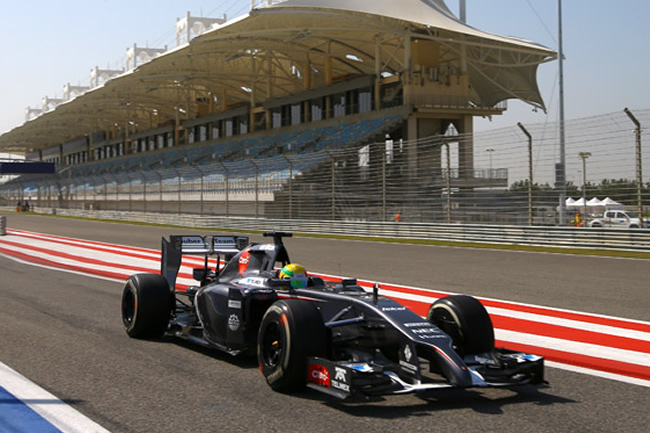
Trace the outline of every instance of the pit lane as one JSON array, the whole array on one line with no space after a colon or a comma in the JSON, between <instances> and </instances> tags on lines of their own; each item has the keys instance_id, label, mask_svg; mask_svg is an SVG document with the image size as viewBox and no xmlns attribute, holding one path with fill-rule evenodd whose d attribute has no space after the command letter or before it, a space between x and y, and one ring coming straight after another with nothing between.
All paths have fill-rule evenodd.
<instances>
[{"instance_id":1,"label":"pit lane","mask_svg":"<svg viewBox=\"0 0 650 433\"><path fill-rule=\"evenodd\" d=\"M226 355L195 348L173 340L142 342L126 338L118 313L122 283L37 268L1 258L2 285L0 305L3 321L1 360L111 431L135 432L140 431L382 431L456 428L486 430L567 431L616 431L639 430L645 423L645 404L650 396L650 389L550 368L546 371L550 388L536 388L442 391L425 395L392 396L367 402L340 403L311 391L295 395L274 394L265 384L253 360L235 360ZM650 307L645 284L650 272L645 261L524 253L293 238L286 242L293 259L321 272L410 285L645 320ZM179 230L102 223L25 215L10 216L8 227L134 246L159 249L160 236Z\"/></svg>"}]
</instances>

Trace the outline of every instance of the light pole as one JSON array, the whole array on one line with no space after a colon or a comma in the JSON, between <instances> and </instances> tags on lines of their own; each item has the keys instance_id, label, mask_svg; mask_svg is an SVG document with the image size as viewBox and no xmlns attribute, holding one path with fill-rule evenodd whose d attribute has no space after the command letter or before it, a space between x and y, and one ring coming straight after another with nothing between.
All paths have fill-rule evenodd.
<instances>
[{"instance_id":1,"label":"light pole","mask_svg":"<svg viewBox=\"0 0 650 433\"><path fill-rule=\"evenodd\" d=\"M586 189L586 160L591 156L591 152L580 152L578 157L582 159L583 169L583 202L584 210L583 221L586 221L587 213Z\"/></svg>"},{"instance_id":2,"label":"light pole","mask_svg":"<svg viewBox=\"0 0 650 433\"><path fill-rule=\"evenodd\" d=\"M492 179L492 155L495 150L494 148L489 148L485 150L487 151L489 155L489 166L488 179Z\"/></svg>"},{"instance_id":3,"label":"light pole","mask_svg":"<svg viewBox=\"0 0 650 433\"><path fill-rule=\"evenodd\" d=\"M566 195L567 191L566 186L566 168L565 145L565 129L564 106L564 73L563 62L564 58L563 47L562 16L562 1L558 0L558 33L559 45L558 50L559 72L559 118L560 162L556 169L556 188L560 189L559 211L559 223L563 226L565 219Z\"/></svg>"}]
</instances>

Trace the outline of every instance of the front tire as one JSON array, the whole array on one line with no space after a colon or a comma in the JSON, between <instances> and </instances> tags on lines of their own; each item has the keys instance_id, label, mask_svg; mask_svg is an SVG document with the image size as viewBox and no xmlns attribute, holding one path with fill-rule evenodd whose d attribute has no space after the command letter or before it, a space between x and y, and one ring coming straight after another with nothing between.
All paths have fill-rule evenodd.
<instances>
[{"instance_id":1,"label":"front tire","mask_svg":"<svg viewBox=\"0 0 650 433\"><path fill-rule=\"evenodd\" d=\"M427 320L447 334L453 339L454 348L460 356L480 354L490 352L494 349L494 329L490 318L484 306L476 299L470 296L462 295L454 295L439 299L432 304L427 315Z\"/></svg>"},{"instance_id":2,"label":"front tire","mask_svg":"<svg viewBox=\"0 0 650 433\"><path fill-rule=\"evenodd\" d=\"M312 302L295 300L282 300L276 302L268 308L262 320L258 334L258 361L262 372L271 388L279 392L290 392L299 390L305 386L307 373L307 356L325 356L327 347L327 330L323 322L320 312Z\"/></svg>"},{"instance_id":3,"label":"front tire","mask_svg":"<svg viewBox=\"0 0 650 433\"><path fill-rule=\"evenodd\" d=\"M134 338L159 338L164 334L168 327L173 299L167 281L161 274L134 274L127 280L123 292L121 304L122 319L128 335Z\"/></svg>"}]
</instances>

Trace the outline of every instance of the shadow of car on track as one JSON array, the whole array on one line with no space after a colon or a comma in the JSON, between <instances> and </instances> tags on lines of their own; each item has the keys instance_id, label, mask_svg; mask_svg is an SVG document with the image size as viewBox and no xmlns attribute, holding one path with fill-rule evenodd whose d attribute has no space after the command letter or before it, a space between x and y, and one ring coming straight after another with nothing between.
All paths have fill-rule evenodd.
<instances>
[{"instance_id":1,"label":"shadow of car on track","mask_svg":"<svg viewBox=\"0 0 650 433\"><path fill-rule=\"evenodd\" d=\"M332 408L352 415L372 417L380 419L396 419L429 414L435 412L470 409L477 413L492 415L504 414L504 407L521 404L534 404L540 406L571 403L579 403L574 400L544 392L552 387L548 385L537 386L523 385L518 387L504 388L481 388L429 390L411 394L376 396L358 396L342 401L308 388L304 390L283 394L292 398L323 402ZM173 344L238 368L245 370L254 370L252 374L258 374L258 362L255 355L233 356L212 348L200 346L172 336L166 336L161 338L148 340L164 344ZM260 376L260 381L265 380Z\"/></svg>"},{"instance_id":2,"label":"shadow of car on track","mask_svg":"<svg viewBox=\"0 0 650 433\"><path fill-rule=\"evenodd\" d=\"M504 407L512 405L529 404L544 406L580 402L545 392L553 387L547 385L524 385L510 388L470 388L464 389L456 388L424 391L416 393L397 395L371 396L358 395L343 401L308 388L304 390L283 394L292 398L316 401L351 415L384 419L396 419L427 415L436 412L470 409L477 413L489 415L497 415L504 414ZM158 339L149 339L149 341L165 344L173 344L200 354L220 362L224 362L244 370L254 370L252 374L258 374L259 367L256 355L252 354L248 355L233 356L213 348L205 347L171 336L165 336ZM260 382L265 380L260 376Z\"/></svg>"},{"instance_id":3,"label":"shadow of car on track","mask_svg":"<svg viewBox=\"0 0 650 433\"><path fill-rule=\"evenodd\" d=\"M436 412L470 409L477 413L489 415L500 415L505 413L504 406L532 403L539 406L573 403L578 403L577 401L543 392L550 386L529 386L525 385L516 388L484 389L449 389L430 391L408 395L398 395L362 398L352 400L340 401L329 400L327 404L333 408L355 416L383 419L395 419L422 416ZM314 393L313 399L318 399L319 394Z\"/></svg>"},{"instance_id":4,"label":"shadow of car on track","mask_svg":"<svg viewBox=\"0 0 650 433\"><path fill-rule=\"evenodd\" d=\"M149 339L148 341L156 342L166 344L172 344L209 357L220 362L226 362L231 365L245 369L254 369L258 370L259 366L255 354L234 356L216 349L195 344L189 341L172 336L164 336L157 339Z\"/></svg>"}]
</instances>

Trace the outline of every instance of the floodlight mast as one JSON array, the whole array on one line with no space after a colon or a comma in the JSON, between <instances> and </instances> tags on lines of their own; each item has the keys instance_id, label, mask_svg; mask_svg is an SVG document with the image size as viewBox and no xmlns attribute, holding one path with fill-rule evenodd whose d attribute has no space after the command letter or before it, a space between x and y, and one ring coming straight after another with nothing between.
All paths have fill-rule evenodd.
<instances>
[{"instance_id":1,"label":"floodlight mast","mask_svg":"<svg viewBox=\"0 0 650 433\"><path fill-rule=\"evenodd\" d=\"M567 191L566 186L566 166L565 143L564 91L563 56L562 17L562 0L558 0L558 34L559 44L558 48L559 70L559 117L560 165L559 170L556 170L556 186L560 187L559 210L559 224L563 225L565 221L565 217L566 195Z\"/></svg>"},{"instance_id":2,"label":"floodlight mast","mask_svg":"<svg viewBox=\"0 0 650 433\"><path fill-rule=\"evenodd\" d=\"M464 23L466 23L466 0L459 0L459 10L460 20Z\"/></svg>"}]
</instances>

